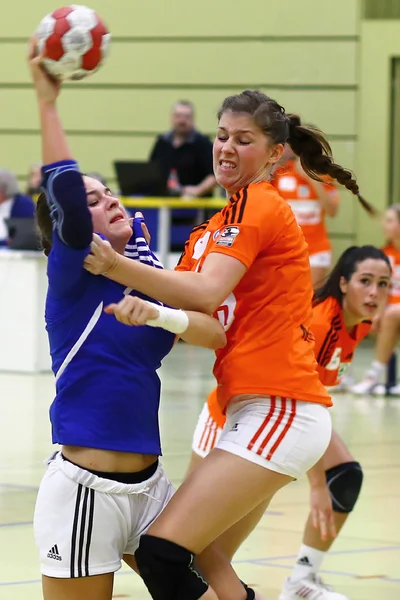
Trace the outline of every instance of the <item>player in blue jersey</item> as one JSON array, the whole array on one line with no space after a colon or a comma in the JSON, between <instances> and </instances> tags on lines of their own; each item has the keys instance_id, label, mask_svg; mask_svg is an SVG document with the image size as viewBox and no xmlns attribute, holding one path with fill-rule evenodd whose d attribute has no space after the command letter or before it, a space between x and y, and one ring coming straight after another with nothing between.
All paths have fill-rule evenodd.
<instances>
[{"instance_id":1,"label":"player in blue jersey","mask_svg":"<svg viewBox=\"0 0 400 600\"><path fill-rule=\"evenodd\" d=\"M60 85L45 74L31 47L30 64L37 95L41 125L44 191L38 202L37 218L48 260L48 287L45 316L56 383L56 395L50 409L53 443L61 445L61 450L51 458L39 489L34 518L34 532L40 555L44 600L111 600L114 572L120 568L122 558L134 568L134 556L140 537L163 509L173 493L171 485L157 459L161 453L158 417L160 382L156 371L172 347L177 334L188 342L212 348L223 346L226 339L222 326L212 316L166 308L104 277L93 276L82 267L95 231L107 238L116 251L138 259L156 265L141 236L140 226L135 240L131 241L132 229L124 209L108 188L93 178L83 177L71 155L56 108ZM149 326L126 327L124 323Z\"/></svg>"}]
</instances>

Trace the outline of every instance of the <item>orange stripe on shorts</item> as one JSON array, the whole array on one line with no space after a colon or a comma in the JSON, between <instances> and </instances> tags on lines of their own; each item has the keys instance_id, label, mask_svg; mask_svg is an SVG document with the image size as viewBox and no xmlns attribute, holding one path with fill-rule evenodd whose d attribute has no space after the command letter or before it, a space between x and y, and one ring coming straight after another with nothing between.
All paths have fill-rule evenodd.
<instances>
[{"instance_id":1,"label":"orange stripe on shorts","mask_svg":"<svg viewBox=\"0 0 400 600\"><path fill-rule=\"evenodd\" d=\"M285 427L278 438L268 454L267 459L268 460L270 460L277 449L282 442L290 428L296 415L296 402L295 400L291 400L292 405L291 412L290 416L287 423Z\"/></svg>"},{"instance_id":2,"label":"orange stripe on shorts","mask_svg":"<svg viewBox=\"0 0 400 600\"><path fill-rule=\"evenodd\" d=\"M285 415L286 411L286 398L281 398L281 407L279 415L275 423L261 444L257 452L258 455L261 455L265 448L268 443L269 442L281 423Z\"/></svg>"},{"instance_id":3,"label":"orange stripe on shorts","mask_svg":"<svg viewBox=\"0 0 400 600\"><path fill-rule=\"evenodd\" d=\"M252 439L249 444L248 447L249 450L252 450L255 444L267 426L273 415L275 411L276 405L276 399L275 395L270 397L271 404L270 409L268 414L261 425Z\"/></svg>"}]
</instances>

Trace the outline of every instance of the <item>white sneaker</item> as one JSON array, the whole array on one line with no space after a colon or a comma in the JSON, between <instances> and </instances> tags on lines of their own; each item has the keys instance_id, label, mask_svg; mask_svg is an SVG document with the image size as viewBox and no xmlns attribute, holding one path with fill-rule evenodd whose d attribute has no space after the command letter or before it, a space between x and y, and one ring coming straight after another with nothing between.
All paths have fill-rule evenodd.
<instances>
[{"instance_id":1,"label":"white sneaker","mask_svg":"<svg viewBox=\"0 0 400 600\"><path fill-rule=\"evenodd\" d=\"M400 384L396 384L396 385L389 388L388 392L387 393L385 389L385 394L386 392L388 396L393 396L397 397L400 396Z\"/></svg>"},{"instance_id":2,"label":"white sneaker","mask_svg":"<svg viewBox=\"0 0 400 600\"><path fill-rule=\"evenodd\" d=\"M379 385L378 381L375 376L369 375L367 374L364 380L350 387L351 392L356 395L371 395L375 393L375 390Z\"/></svg>"},{"instance_id":3,"label":"white sneaker","mask_svg":"<svg viewBox=\"0 0 400 600\"><path fill-rule=\"evenodd\" d=\"M292 583L288 577L286 580L283 589L279 597L279 600L349 600L346 596L333 591L320 580L315 577L308 578Z\"/></svg>"}]
</instances>

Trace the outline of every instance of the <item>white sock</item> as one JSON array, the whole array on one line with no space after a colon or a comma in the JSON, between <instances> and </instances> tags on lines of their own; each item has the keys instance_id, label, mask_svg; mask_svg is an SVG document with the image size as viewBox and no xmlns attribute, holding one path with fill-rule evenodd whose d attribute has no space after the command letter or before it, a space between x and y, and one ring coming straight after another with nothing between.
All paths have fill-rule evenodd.
<instances>
[{"instance_id":1,"label":"white sock","mask_svg":"<svg viewBox=\"0 0 400 600\"><path fill-rule=\"evenodd\" d=\"M290 578L291 583L296 582L308 577L312 574L316 574L320 570L323 560L326 556L326 552L315 549L304 544L302 544L299 552L298 557Z\"/></svg>"},{"instance_id":2,"label":"white sock","mask_svg":"<svg viewBox=\"0 0 400 600\"><path fill-rule=\"evenodd\" d=\"M374 360L372 363L370 368L367 373L367 376L372 377L376 379L376 381L379 381L381 375L384 371L386 368L386 364L382 363L378 361Z\"/></svg>"}]
</instances>

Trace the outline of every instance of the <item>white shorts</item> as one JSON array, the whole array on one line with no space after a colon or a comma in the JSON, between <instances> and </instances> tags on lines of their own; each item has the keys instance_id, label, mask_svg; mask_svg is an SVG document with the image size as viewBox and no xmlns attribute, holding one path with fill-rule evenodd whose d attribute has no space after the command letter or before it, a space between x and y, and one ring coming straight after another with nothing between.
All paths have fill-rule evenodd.
<instances>
[{"instance_id":1,"label":"white shorts","mask_svg":"<svg viewBox=\"0 0 400 600\"><path fill-rule=\"evenodd\" d=\"M220 437L223 429L219 427L210 414L207 403L206 402L199 416L197 424L194 432L192 444L192 450L198 455L203 458L214 448Z\"/></svg>"},{"instance_id":2,"label":"white shorts","mask_svg":"<svg viewBox=\"0 0 400 600\"><path fill-rule=\"evenodd\" d=\"M137 484L126 484L101 478L67 461L58 453L50 463L40 485L34 515L34 534L40 557L42 575L57 578L73 578L104 574L114 572L121 568L121 559L124 554L134 554L138 546L141 535L145 533L166 505L174 493L173 486L166 477L160 465L157 470L148 480Z\"/></svg>"},{"instance_id":3,"label":"white shorts","mask_svg":"<svg viewBox=\"0 0 400 600\"><path fill-rule=\"evenodd\" d=\"M318 252L320 253L311 254L309 257L310 267L330 268L332 261L332 252L330 251Z\"/></svg>"},{"instance_id":4,"label":"white shorts","mask_svg":"<svg viewBox=\"0 0 400 600\"><path fill-rule=\"evenodd\" d=\"M306 473L324 454L330 442L332 430L331 417L327 407L315 403L298 401L276 397L255 397L239 403L231 403L227 410L227 422L221 431L204 407L200 417L193 442L193 450L202 457L206 456L211 450L211 442L217 437L214 447L232 453L266 468L297 479ZM200 418L202 422L203 437L200 433Z\"/></svg>"}]
</instances>

